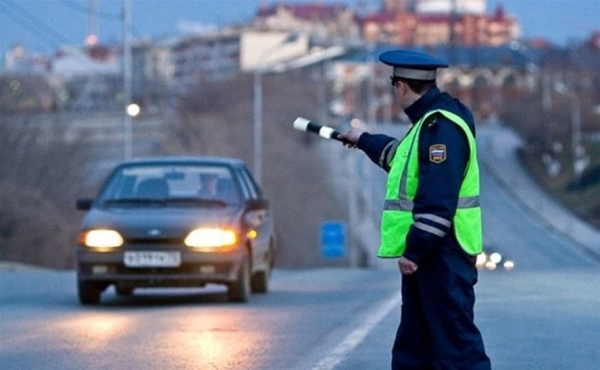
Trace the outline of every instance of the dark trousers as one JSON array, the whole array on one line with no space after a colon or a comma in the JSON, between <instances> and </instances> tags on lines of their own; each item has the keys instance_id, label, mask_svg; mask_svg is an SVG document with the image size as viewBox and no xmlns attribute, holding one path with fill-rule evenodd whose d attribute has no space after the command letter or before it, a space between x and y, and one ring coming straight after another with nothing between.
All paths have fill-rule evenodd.
<instances>
[{"instance_id":1,"label":"dark trousers","mask_svg":"<svg viewBox=\"0 0 600 370\"><path fill-rule=\"evenodd\" d=\"M485 352L482 337L474 322L474 305L475 301L474 286L477 281L477 271L470 257L461 250L443 250L419 265L418 271L411 275L404 275L402 281L402 291L403 299L400 324L398 328L392 351L392 370L406 369L485 370L491 369L491 363Z\"/></svg>"}]
</instances>

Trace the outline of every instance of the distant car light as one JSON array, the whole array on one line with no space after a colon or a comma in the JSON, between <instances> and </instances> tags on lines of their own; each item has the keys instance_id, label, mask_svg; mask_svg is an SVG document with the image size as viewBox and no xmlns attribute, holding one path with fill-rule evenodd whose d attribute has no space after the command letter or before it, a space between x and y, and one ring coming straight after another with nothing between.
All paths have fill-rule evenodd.
<instances>
[{"instance_id":1,"label":"distant car light","mask_svg":"<svg viewBox=\"0 0 600 370\"><path fill-rule=\"evenodd\" d=\"M492 270L492 271L496 269L497 265L497 264L492 261L487 261L485 265L485 266L488 270Z\"/></svg>"},{"instance_id":2,"label":"distant car light","mask_svg":"<svg viewBox=\"0 0 600 370\"><path fill-rule=\"evenodd\" d=\"M495 262L493 263L498 264L502 259L502 255L499 253L497 252L493 252L489 257L490 261Z\"/></svg>"},{"instance_id":3,"label":"distant car light","mask_svg":"<svg viewBox=\"0 0 600 370\"><path fill-rule=\"evenodd\" d=\"M199 228L201 229L196 229L189 233L184 242L186 246L196 248L218 248L232 246L236 244L237 240L237 235L232 229L210 228Z\"/></svg>"},{"instance_id":4,"label":"distant car light","mask_svg":"<svg viewBox=\"0 0 600 370\"><path fill-rule=\"evenodd\" d=\"M122 246L124 241L121 235L117 231L108 229L98 229L94 230L90 230L86 232L82 233L80 241L84 245L88 247L95 248L116 248Z\"/></svg>"},{"instance_id":5,"label":"distant car light","mask_svg":"<svg viewBox=\"0 0 600 370\"><path fill-rule=\"evenodd\" d=\"M503 265L506 270L512 270L515 266L514 262L512 260L508 260L504 262L504 265Z\"/></svg>"},{"instance_id":6,"label":"distant car light","mask_svg":"<svg viewBox=\"0 0 600 370\"><path fill-rule=\"evenodd\" d=\"M476 266L481 267L483 267L485 264L487 260L487 256L485 252L478 254L476 258Z\"/></svg>"}]
</instances>

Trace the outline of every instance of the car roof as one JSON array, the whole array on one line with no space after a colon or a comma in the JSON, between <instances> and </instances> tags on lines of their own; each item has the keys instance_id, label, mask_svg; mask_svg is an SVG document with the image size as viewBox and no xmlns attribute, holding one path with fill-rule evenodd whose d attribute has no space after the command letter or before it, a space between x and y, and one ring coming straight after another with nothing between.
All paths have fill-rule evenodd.
<instances>
[{"instance_id":1,"label":"car roof","mask_svg":"<svg viewBox=\"0 0 600 370\"><path fill-rule=\"evenodd\" d=\"M126 160L119 163L118 167L139 164L147 165L148 164L170 164L174 163L181 164L192 164L215 165L223 165L239 167L245 167L245 162L238 158L215 156L157 156L155 157L143 157Z\"/></svg>"}]
</instances>

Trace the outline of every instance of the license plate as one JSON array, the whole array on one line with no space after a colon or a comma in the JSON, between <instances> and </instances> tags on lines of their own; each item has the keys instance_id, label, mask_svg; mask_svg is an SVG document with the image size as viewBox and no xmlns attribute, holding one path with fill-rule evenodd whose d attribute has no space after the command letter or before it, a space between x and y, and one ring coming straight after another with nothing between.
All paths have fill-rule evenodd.
<instances>
[{"instance_id":1,"label":"license plate","mask_svg":"<svg viewBox=\"0 0 600 370\"><path fill-rule=\"evenodd\" d=\"M140 251L138 252L125 252L124 257L124 264L128 267L177 267L181 265L181 256L180 252L171 252L149 251Z\"/></svg>"}]
</instances>

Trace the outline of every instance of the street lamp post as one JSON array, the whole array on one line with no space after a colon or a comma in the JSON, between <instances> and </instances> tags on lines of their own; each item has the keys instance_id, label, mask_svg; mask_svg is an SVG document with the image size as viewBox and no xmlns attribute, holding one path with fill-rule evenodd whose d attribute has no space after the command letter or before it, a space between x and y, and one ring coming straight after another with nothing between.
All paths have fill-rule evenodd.
<instances>
[{"instance_id":1,"label":"street lamp post","mask_svg":"<svg viewBox=\"0 0 600 370\"><path fill-rule=\"evenodd\" d=\"M262 79L262 74L263 72L261 68L257 68L254 72L254 126L253 124L254 132L254 156L253 160L254 170L254 175L258 183L262 185L262 150L263 146L262 139L263 114L262 110L263 106Z\"/></svg>"},{"instance_id":2,"label":"street lamp post","mask_svg":"<svg viewBox=\"0 0 600 370\"><path fill-rule=\"evenodd\" d=\"M131 104L132 97L131 66L131 5L130 0L123 0L123 82L124 97L123 106L123 116L124 122L123 127L124 131L123 135L124 147L124 158L127 159L131 158L132 154L132 118L130 114L128 114L127 110Z\"/></svg>"},{"instance_id":3,"label":"street lamp post","mask_svg":"<svg viewBox=\"0 0 600 370\"><path fill-rule=\"evenodd\" d=\"M581 104L579 98L575 92L571 91L562 83L558 83L554 85L555 91L566 96L570 99L571 107L571 139L572 161L572 167L575 179L578 179L588 165L586 156L585 155L585 149L582 145L581 120Z\"/></svg>"},{"instance_id":4,"label":"street lamp post","mask_svg":"<svg viewBox=\"0 0 600 370\"><path fill-rule=\"evenodd\" d=\"M272 70L267 66L259 66L255 68L253 73L254 81L253 91L254 95L254 144L253 157L254 177L259 184L262 184L263 140L263 91L262 80L263 74L264 74ZM280 47L288 43L295 41L299 36L295 34L288 34L285 38L273 46L265 50L258 59L259 61L263 60Z\"/></svg>"}]
</instances>

